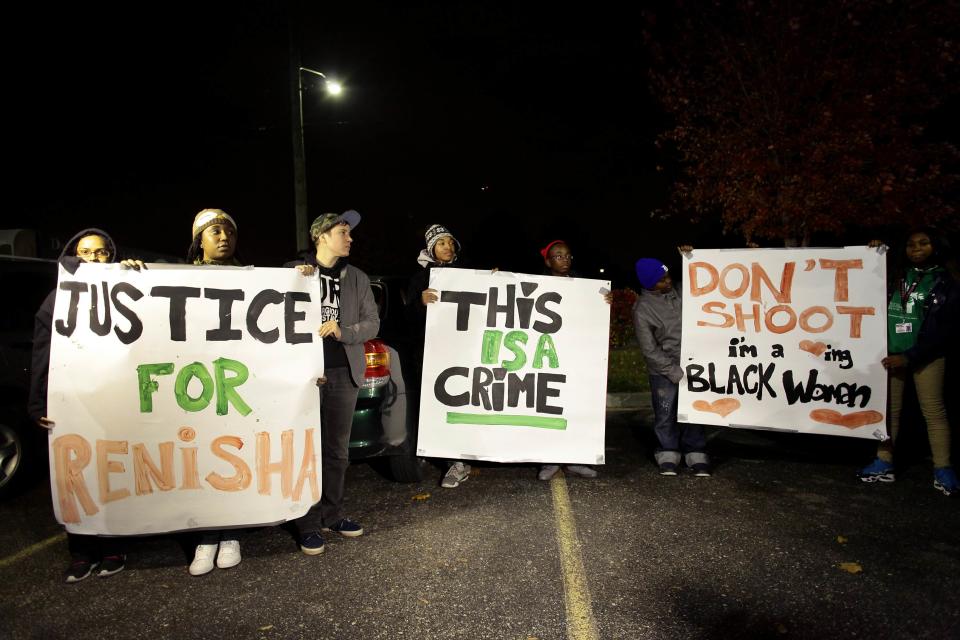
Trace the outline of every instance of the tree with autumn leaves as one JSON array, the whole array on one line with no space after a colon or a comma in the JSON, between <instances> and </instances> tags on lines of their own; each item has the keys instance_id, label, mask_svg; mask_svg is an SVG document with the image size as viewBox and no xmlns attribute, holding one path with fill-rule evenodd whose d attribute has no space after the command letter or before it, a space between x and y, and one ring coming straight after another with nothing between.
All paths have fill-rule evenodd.
<instances>
[{"instance_id":1,"label":"tree with autumn leaves","mask_svg":"<svg viewBox=\"0 0 960 640\"><path fill-rule=\"evenodd\" d=\"M669 204L659 213L695 221L720 215L726 231L741 232L747 241L784 241L788 246L808 244L813 236L841 236L853 227L884 227L907 223L955 225L959 151L950 141L958 116L947 114L949 101L958 95L957 54L960 13L956 0L840 0L835 2L736 0L729 2L678 2L668 9L646 12L643 33L652 58L651 88L672 120L657 142L678 172Z\"/></svg>"}]
</instances>

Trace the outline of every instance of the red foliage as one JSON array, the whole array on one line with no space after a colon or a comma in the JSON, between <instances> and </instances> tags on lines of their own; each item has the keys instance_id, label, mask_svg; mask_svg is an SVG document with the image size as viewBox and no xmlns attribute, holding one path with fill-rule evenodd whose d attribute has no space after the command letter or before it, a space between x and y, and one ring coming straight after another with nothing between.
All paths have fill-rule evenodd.
<instances>
[{"instance_id":1,"label":"red foliage","mask_svg":"<svg viewBox=\"0 0 960 640\"><path fill-rule=\"evenodd\" d=\"M957 147L928 133L928 124L944 116L943 101L958 93L956 53L960 11L956 0L930 3L919 0L841 0L836 2L740 0L732 3L708 2L678 3L671 14L648 14L645 35L653 60L652 89L675 123L660 135L657 143L675 154L680 170L670 207L660 213L697 218L721 215L727 229L741 232L746 239L773 238L805 244L813 233L844 231L853 226L955 221L955 211L949 202L959 182Z\"/></svg>"},{"instance_id":2,"label":"red foliage","mask_svg":"<svg viewBox=\"0 0 960 640\"><path fill-rule=\"evenodd\" d=\"M635 339L632 317L632 308L639 294L629 288L624 289L614 289L612 292L610 338L610 348L621 348L632 343Z\"/></svg>"}]
</instances>

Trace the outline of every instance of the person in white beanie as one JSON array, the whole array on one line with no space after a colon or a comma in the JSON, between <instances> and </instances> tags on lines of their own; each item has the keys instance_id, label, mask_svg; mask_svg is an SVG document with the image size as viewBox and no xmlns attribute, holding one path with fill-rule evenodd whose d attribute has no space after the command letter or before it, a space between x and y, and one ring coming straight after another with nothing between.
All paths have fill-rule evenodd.
<instances>
[{"instance_id":1,"label":"person in white beanie","mask_svg":"<svg viewBox=\"0 0 960 640\"><path fill-rule=\"evenodd\" d=\"M412 357L409 369L413 372L414 381L410 388L419 389L421 380L427 305L436 302L440 292L429 287L430 271L434 268L443 268L453 266L458 262L461 249L460 244L447 227L441 224L432 224L424 234L425 247L417 257L417 263L424 268L411 278L406 299L406 312L412 340ZM441 486L445 488L455 488L470 477L471 466L458 460L448 460L447 470L441 481Z\"/></svg>"},{"instance_id":2,"label":"person in white beanie","mask_svg":"<svg viewBox=\"0 0 960 640\"><path fill-rule=\"evenodd\" d=\"M187 256L188 263L195 265L223 265L242 266L236 255L238 241L237 226L234 218L221 209L202 209L195 217L192 227L192 240ZM214 568L226 569L238 565L242 559L239 538L240 529L204 530L196 547L194 557L189 567L189 573L195 577L211 572Z\"/></svg>"}]
</instances>

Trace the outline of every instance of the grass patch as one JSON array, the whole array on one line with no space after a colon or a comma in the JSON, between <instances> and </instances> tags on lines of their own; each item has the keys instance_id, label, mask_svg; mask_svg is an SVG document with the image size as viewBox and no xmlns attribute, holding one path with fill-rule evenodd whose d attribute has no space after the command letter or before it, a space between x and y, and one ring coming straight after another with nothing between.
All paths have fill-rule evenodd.
<instances>
[{"instance_id":1,"label":"grass patch","mask_svg":"<svg viewBox=\"0 0 960 640\"><path fill-rule=\"evenodd\" d=\"M625 348L611 349L609 353L607 388L607 393L627 393L649 391L649 383L645 361L638 345Z\"/></svg>"}]
</instances>

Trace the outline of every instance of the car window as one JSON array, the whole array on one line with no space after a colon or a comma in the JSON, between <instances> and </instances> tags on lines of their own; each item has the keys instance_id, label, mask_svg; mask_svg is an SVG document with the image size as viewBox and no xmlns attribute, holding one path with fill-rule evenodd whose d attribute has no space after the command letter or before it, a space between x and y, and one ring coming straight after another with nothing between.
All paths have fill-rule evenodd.
<instances>
[{"instance_id":1,"label":"car window","mask_svg":"<svg viewBox=\"0 0 960 640\"><path fill-rule=\"evenodd\" d=\"M386 298L386 288L382 282L371 282L371 288L375 301L377 305L379 317L382 321L385 315L387 305Z\"/></svg>"},{"instance_id":2,"label":"car window","mask_svg":"<svg viewBox=\"0 0 960 640\"><path fill-rule=\"evenodd\" d=\"M46 297L56 286L56 263L22 263L1 261L0 266L0 289L5 300L16 301L5 306L4 313L0 314L0 333L16 333L27 332L32 334L35 314Z\"/></svg>"}]
</instances>

